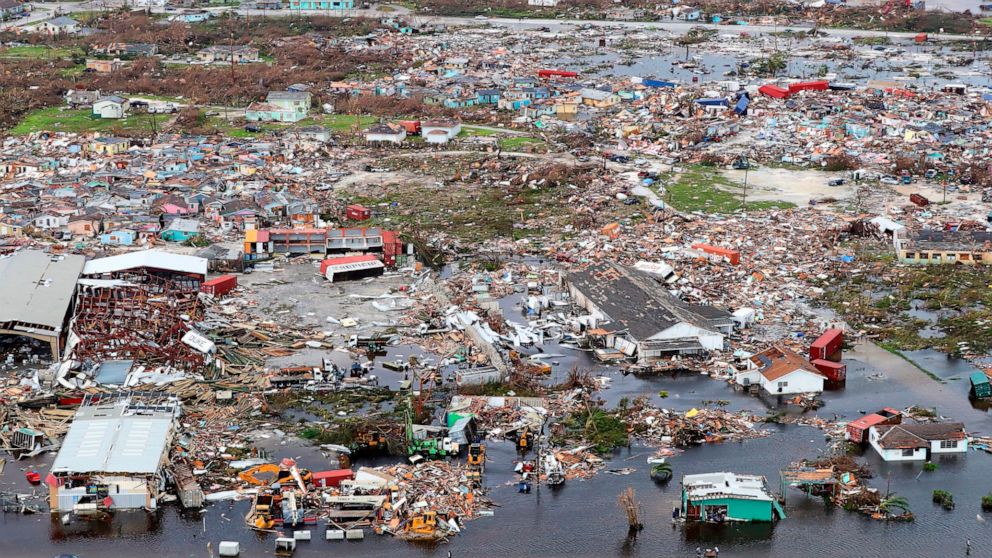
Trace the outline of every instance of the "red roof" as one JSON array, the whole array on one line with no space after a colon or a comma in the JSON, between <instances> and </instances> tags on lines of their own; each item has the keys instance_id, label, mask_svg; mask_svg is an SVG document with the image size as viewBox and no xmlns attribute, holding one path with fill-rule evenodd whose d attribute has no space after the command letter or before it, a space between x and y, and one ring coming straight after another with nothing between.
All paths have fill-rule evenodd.
<instances>
[{"instance_id":1,"label":"red roof","mask_svg":"<svg viewBox=\"0 0 992 558\"><path fill-rule=\"evenodd\" d=\"M888 419L876 413L872 413L872 414L862 417L850 423L849 426L864 430L872 426L877 425Z\"/></svg>"}]
</instances>

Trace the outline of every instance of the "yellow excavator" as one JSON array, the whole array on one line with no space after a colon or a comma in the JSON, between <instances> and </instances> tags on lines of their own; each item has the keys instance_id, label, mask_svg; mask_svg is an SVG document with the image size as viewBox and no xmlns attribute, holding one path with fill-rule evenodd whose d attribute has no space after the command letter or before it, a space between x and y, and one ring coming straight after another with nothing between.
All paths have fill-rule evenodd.
<instances>
[{"instance_id":1,"label":"yellow excavator","mask_svg":"<svg viewBox=\"0 0 992 558\"><path fill-rule=\"evenodd\" d=\"M278 507L278 502L282 499L270 494L261 493L256 495L252 513L254 527L264 530L274 529L275 521L272 517L273 510Z\"/></svg>"},{"instance_id":2,"label":"yellow excavator","mask_svg":"<svg viewBox=\"0 0 992 558\"><path fill-rule=\"evenodd\" d=\"M482 480L482 473L485 467L486 446L480 443L474 443L469 446L467 457L467 466L466 477L469 482L477 486L481 486Z\"/></svg>"},{"instance_id":3,"label":"yellow excavator","mask_svg":"<svg viewBox=\"0 0 992 558\"><path fill-rule=\"evenodd\" d=\"M268 486L276 482L282 484L295 481L299 485L300 489L306 492L306 484L312 484L313 475L311 471L304 469L298 470L298 475L293 474L295 467L288 470L275 464L263 464L245 470L238 474L239 480L257 486ZM260 473L268 476L269 478L259 478Z\"/></svg>"}]
</instances>

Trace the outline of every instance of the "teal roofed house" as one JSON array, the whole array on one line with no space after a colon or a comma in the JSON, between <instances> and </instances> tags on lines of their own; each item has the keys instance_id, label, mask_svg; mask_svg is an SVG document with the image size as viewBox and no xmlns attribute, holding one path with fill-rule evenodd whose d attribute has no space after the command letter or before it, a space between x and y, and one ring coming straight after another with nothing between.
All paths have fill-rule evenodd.
<instances>
[{"instance_id":1,"label":"teal roofed house","mask_svg":"<svg viewBox=\"0 0 992 558\"><path fill-rule=\"evenodd\" d=\"M768 491L764 476L719 472L684 476L682 482L682 515L689 521L721 522L725 521L768 522L785 518L785 514L779 503Z\"/></svg>"},{"instance_id":2,"label":"teal roofed house","mask_svg":"<svg viewBox=\"0 0 992 558\"><path fill-rule=\"evenodd\" d=\"M354 9L354 0L290 0L288 6L292 10L347 10Z\"/></svg>"}]
</instances>

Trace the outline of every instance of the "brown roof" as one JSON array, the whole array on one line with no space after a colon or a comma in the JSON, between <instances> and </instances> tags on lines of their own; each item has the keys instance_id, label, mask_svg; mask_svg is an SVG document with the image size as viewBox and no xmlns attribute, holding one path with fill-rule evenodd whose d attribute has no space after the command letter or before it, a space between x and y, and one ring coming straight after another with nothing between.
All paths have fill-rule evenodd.
<instances>
[{"instance_id":1,"label":"brown roof","mask_svg":"<svg viewBox=\"0 0 992 558\"><path fill-rule=\"evenodd\" d=\"M963 423L956 422L952 423L905 424L897 425L880 425L874 427L879 434L878 443L880 447L892 449L924 448L928 446L930 441L951 440L963 440L966 436Z\"/></svg>"},{"instance_id":2,"label":"brown roof","mask_svg":"<svg viewBox=\"0 0 992 558\"><path fill-rule=\"evenodd\" d=\"M774 381L788 374L800 369L816 375L824 376L804 358L791 350L775 346L753 356L750 360L758 366L761 374L769 381Z\"/></svg>"}]
</instances>

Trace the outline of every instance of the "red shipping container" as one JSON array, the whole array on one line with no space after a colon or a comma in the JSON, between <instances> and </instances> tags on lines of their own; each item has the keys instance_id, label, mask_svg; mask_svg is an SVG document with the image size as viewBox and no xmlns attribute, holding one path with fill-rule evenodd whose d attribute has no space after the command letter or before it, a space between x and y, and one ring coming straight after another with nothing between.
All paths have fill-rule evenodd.
<instances>
[{"instance_id":1,"label":"red shipping container","mask_svg":"<svg viewBox=\"0 0 992 558\"><path fill-rule=\"evenodd\" d=\"M740 252L732 249L709 245L707 244L698 243L691 245L692 249L703 251L704 253L725 258L733 265L738 265L740 262Z\"/></svg>"},{"instance_id":2,"label":"red shipping container","mask_svg":"<svg viewBox=\"0 0 992 558\"><path fill-rule=\"evenodd\" d=\"M212 295L216 297L220 297L237 287L237 276L228 274L212 279L201 284L200 291Z\"/></svg>"},{"instance_id":3,"label":"red shipping container","mask_svg":"<svg viewBox=\"0 0 992 558\"><path fill-rule=\"evenodd\" d=\"M925 197L917 193L912 193L909 198L911 202L920 207L924 207L930 204L929 200Z\"/></svg>"},{"instance_id":4,"label":"red shipping container","mask_svg":"<svg viewBox=\"0 0 992 558\"><path fill-rule=\"evenodd\" d=\"M789 85L788 89L789 95L802 91L824 91L829 89L829 82L824 80L820 81L798 82Z\"/></svg>"},{"instance_id":5,"label":"red shipping container","mask_svg":"<svg viewBox=\"0 0 992 558\"><path fill-rule=\"evenodd\" d=\"M820 372L826 376L829 381L834 382L842 382L846 380L846 365L841 363L822 359L812 360L811 364Z\"/></svg>"},{"instance_id":6,"label":"red shipping container","mask_svg":"<svg viewBox=\"0 0 992 558\"><path fill-rule=\"evenodd\" d=\"M558 77L562 77L573 78L578 76L578 72L559 70L547 69L543 69L538 71L538 76L542 78Z\"/></svg>"},{"instance_id":7,"label":"red shipping container","mask_svg":"<svg viewBox=\"0 0 992 558\"><path fill-rule=\"evenodd\" d=\"M339 486L340 482L344 480L350 480L354 478L354 472L350 469L338 469L334 470L322 471L313 473L313 484L317 487L335 487Z\"/></svg>"},{"instance_id":8,"label":"red shipping container","mask_svg":"<svg viewBox=\"0 0 992 558\"><path fill-rule=\"evenodd\" d=\"M840 360L842 355L841 350L843 342L843 331L839 329L828 329L811 345L809 355L811 361L819 359L836 361Z\"/></svg>"},{"instance_id":9,"label":"red shipping container","mask_svg":"<svg viewBox=\"0 0 992 558\"><path fill-rule=\"evenodd\" d=\"M784 88L769 84L759 87L759 92L767 96L780 99L788 98L791 94L789 90Z\"/></svg>"},{"instance_id":10,"label":"red shipping container","mask_svg":"<svg viewBox=\"0 0 992 558\"><path fill-rule=\"evenodd\" d=\"M359 221L367 220L371 218L371 211L370 209L358 204L354 204L346 207L346 218L350 220Z\"/></svg>"}]
</instances>

